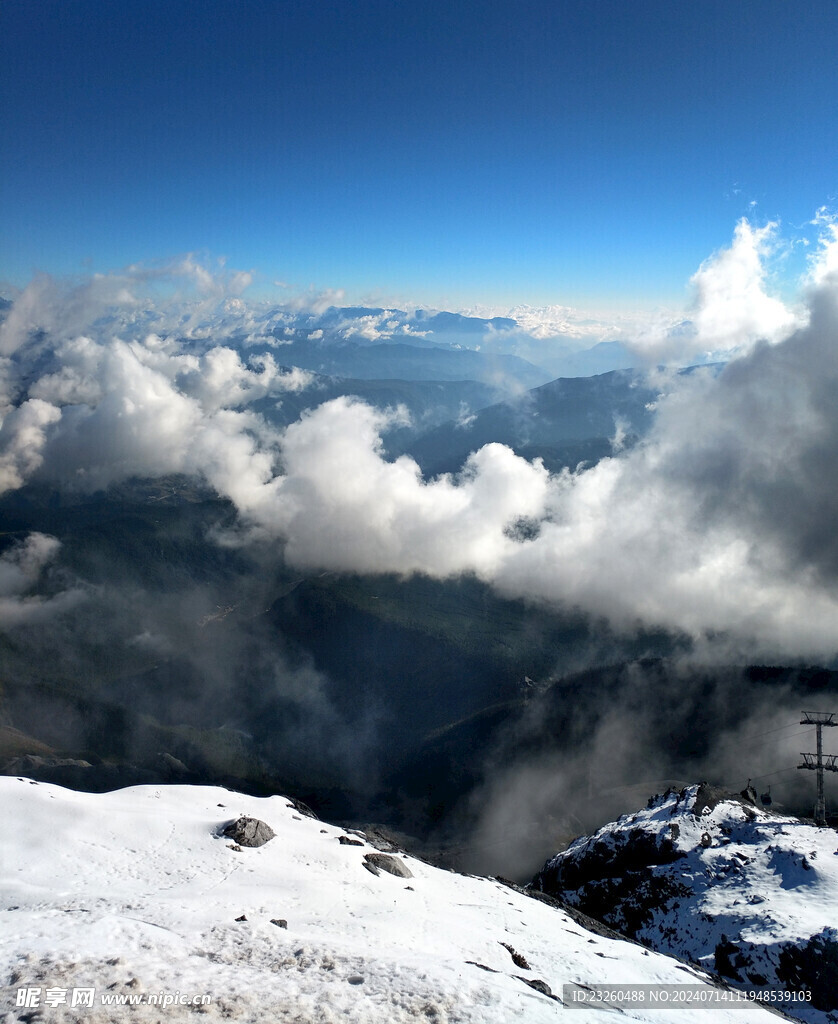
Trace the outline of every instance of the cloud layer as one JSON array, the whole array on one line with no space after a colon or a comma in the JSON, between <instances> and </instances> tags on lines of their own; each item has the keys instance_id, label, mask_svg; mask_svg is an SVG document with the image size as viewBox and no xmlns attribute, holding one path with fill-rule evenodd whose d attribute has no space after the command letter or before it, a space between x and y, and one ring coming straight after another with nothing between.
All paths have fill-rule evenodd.
<instances>
[{"instance_id":1,"label":"cloud layer","mask_svg":"<svg viewBox=\"0 0 838 1024\"><path fill-rule=\"evenodd\" d=\"M188 260L175 268L198 291L190 307L174 290L151 306L141 289L163 284L165 275L135 272L68 290L40 278L16 302L1 332L4 419L0 428L0 489L7 491L35 479L93 491L126 477L181 472L200 475L239 509L242 533L280 539L292 565L364 572L475 574L510 595L580 607L628 631L640 624L684 632L699 641L713 636L766 653L827 658L835 656L834 622L838 611L838 546L834 534L834 468L838 463L838 283L834 266L838 239L831 223L810 276L804 311L792 313L765 293L762 261L771 231L739 224L733 244L702 267L694 278L699 301L693 319L698 336L725 352L740 353L720 372L707 370L660 380L663 391L654 428L643 444L585 470L551 477L539 461L527 462L497 443L475 452L458 475L425 480L411 458L387 461L379 438L393 418L350 398L326 402L280 433L249 407L253 401L307 386L308 374L280 369L270 351L248 359L238 342L257 321L238 298L247 278L224 272L214 276Z\"/></svg>"},{"instance_id":2,"label":"cloud layer","mask_svg":"<svg viewBox=\"0 0 838 1024\"><path fill-rule=\"evenodd\" d=\"M24 539L15 543L0 556L0 626L39 625L58 611L65 611L74 606L82 599L83 595L79 589L65 589L50 597L34 592L61 545L55 538L34 531Z\"/></svg>"}]
</instances>

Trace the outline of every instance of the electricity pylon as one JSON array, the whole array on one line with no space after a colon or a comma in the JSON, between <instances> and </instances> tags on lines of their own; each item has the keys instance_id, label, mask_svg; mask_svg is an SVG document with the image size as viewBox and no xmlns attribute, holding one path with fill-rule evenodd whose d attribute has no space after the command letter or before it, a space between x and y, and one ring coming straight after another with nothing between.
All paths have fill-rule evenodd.
<instances>
[{"instance_id":1,"label":"electricity pylon","mask_svg":"<svg viewBox=\"0 0 838 1024\"><path fill-rule=\"evenodd\" d=\"M817 772L816 778L817 782L815 812L815 824L822 826L826 826L826 814L824 790L824 770L838 772L838 755L827 755L824 759L822 744L822 728L831 726L838 727L838 723L835 719L835 713L817 712L805 712L800 724L815 725L817 732L817 754L802 753L804 764L797 765L799 769L809 769Z\"/></svg>"}]
</instances>

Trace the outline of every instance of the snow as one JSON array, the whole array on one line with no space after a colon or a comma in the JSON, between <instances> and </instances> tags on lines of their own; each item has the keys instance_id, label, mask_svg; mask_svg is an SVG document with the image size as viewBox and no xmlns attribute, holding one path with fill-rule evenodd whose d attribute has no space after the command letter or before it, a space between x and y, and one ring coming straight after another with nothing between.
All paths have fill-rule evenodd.
<instances>
[{"instance_id":1,"label":"snow","mask_svg":"<svg viewBox=\"0 0 838 1024\"><path fill-rule=\"evenodd\" d=\"M835 830L753 807L737 799L724 799L695 811L699 787L693 785L680 793L667 793L646 809L610 823L591 836L578 839L544 867L546 875L583 858L587 853L614 853L619 874L619 850L629 848L640 833L653 838L662 850L669 841L681 857L648 867L659 888L670 882L686 886L688 892L654 907L656 888L647 904L640 900L651 915L633 936L652 947L714 970L718 943L733 942L744 957L740 971L741 987L765 991L785 988L777 973L784 947L804 947L812 936L838 941L838 835ZM787 1011L807 1021L838 1021L838 1005L831 1014L799 1003ZM584 908L581 890L562 892L565 899ZM615 900L613 926L625 928L621 907ZM748 975L765 978L765 984L755 983Z\"/></svg>"},{"instance_id":2,"label":"snow","mask_svg":"<svg viewBox=\"0 0 838 1024\"><path fill-rule=\"evenodd\" d=\"M0 845L0 1021L178 1021L194 1013L207 1021L388 1024L423 1021L435 1024L501 1024L554 1021L562 1006L520 979L541 979L560 997L563 983L692 983L702 978L694 969L632 943L589 933L563 912L490 879L458 875L402 855L413 878L371 874L362 864L372 845L340 845L342 829L301 815L285 797L253 798L213 787L141 786L105 794L80 793L24 779L0 778L4 817ZM95 987L93 1007L15 1007L20 988L71 989ZM263 847L239 849L218 833L221 826L244 813L267 822L277 835ZM205 1006L105 1006L102 995L163 993L212 997ZM708 1022L704 1012L630 1009L624 1012L630 1020ZM712 1020L757 1024L768 1010L727 1008L715 1011ZM576 1009L574 1020L601 1019L602 1010ZM529 970L515 964L504 943L527 961Z\"/></svg>"}]
</instances>

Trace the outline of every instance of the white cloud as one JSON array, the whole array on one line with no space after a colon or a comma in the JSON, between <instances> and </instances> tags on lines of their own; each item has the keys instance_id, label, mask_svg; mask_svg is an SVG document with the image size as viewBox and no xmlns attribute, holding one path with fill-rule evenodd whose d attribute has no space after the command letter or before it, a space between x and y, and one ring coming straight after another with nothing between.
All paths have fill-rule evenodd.
<instances>
[{"instance_id":1,"label":"white cloud","mask_svg":"<svg viewBox=\"0 0 838 1024\"><path fill-rule=\"evenodd\" d=\"M736 226L732 245L707 260L690 280L696 294L696 307L693 317L699 343L711 351L738 350L760 340L775 342L786 336L797 323L796 317L780 300L767 294L765 290L765 262L777 225L772 223L755 230L744 217Z\"/></svg>"},{"instance_id":2,"label":"white cloud","mask_svg":"<svg viewBox=\"0 0 838 1024\"><path fill-rule=\"evenodd\" d=\"M341 305L345 298L345 291L341 289L326 289L318 292L312 287L307 291L297 295L286 301L286 308L298 312L307 312L319 316L331 307Z\"/></svg>"},{"instance_id":3,"label":"white cloud","mask_svg":"<svg viewBox=\"0 0 838 1024\"><path fill-rule=\"evenodd\" d=\"M367 341L374 342L390 337L393 330L387 326L386 320L390 317L389 311L382 314L364 315L344 322L340 330L341 336L345 338L362 338Z\"/></svg>"},{"instance_id":4,"label":"white cloud","mask_svg":"<svg viewBox=\"0 0 838 1024\"><path fill-rule=\"evenodd\" d=\"M818 247L811 257L809 275L809 282L815 286L824 286L831 280L838 278L838 216L830 212L823 206L817 213L811 224L821 228Z\"/></svg>"},{"instance_id":5,"label":"white cloud","mask_svg":"<svg viewBox=\"0 0 838 1024\"><path fill-rule=\"evenodd\" d=\"M691 309L675 317L664 315L646 323L627 344L648 364L674 362L683 365L708 361L722 361L744 353L759 341L778 342L804 321L803 311L789 309L781 300L766 291L767 267L775 243L777 224L771 223L756 229L744 218L737 224L731 246L721 249L704 262L690 280L694 295Z\"/></svg>"},{"instance_id":6,"label":"white cloud","mask_svg":"<svg viewBox=\"0 0 838 1024\"><path fill-rule=\"evenodd\" d=\"M180 378L181 386L190 394L199 398L204 409L237 408L269 395L302 390L310 384L313 378L309 372L295 368L287 371L280 368L270 354L264 354L254 357L246 367L239 354L231 348L218 345L205 353Z\"/></svg>"},{"instance_id":7,"label":"white cloud","mask_svg":"<svg viewBox=\"0 0 838 1024\"><path fill-rule=\"evenodd\" d=\"M47 439L47 428L61 418L61 411L55 406L36 397L25 401L6 416L0 429L0 493L21 487L24 483L43 462L43 452Z\"/></svg>"},{"instance_id":8,"label":"white cloud","mask_svg":"<svg viewBox=\"0 0 838 1024\"><path fill-rule=\"evenodd\" d=\"M220 493L230 496L245 513L260 502L256 494L275 474L275 433L260 416L233 407L285 386L289 376L295 386L304 386L306 375L282 374L266 355L258 372L247 369L233 351L221 348L210 349L196 364L194 356L176 357L149 350L142 345L115 340L108 344L89 343L84 350L87 366L101 384L96 401L59 407L42 402L36 408L49 416L50 432L47 444L42 429L37 446L18 429L16 451L36 449L29 473L38 469L43 478L86 490L96 490L132 475L151 476L177 472L203 475ZM187 385L179 385L180 369ZM17 487L26 475L18 472ZM40 402L34 398L23 409ZM55 383L54 376L43 387Z\"/></svg>"},{"instance_id":9,"label":"white cloud","mask_svg":"<svg viewBox=\"0 0 838 1024\"><path fill-rule=\"evenodd\" d=\"M0 631L20 625L39 623L52 616L56 611L65 609L76 603L82 597L78 590L63 591L49 598L31 593L45 569L55 558L61 545L56 538L35 531L0 554Z\"/></svg>"},{"instance_id":10,"label":"white cloud","mask_svg":"<svg viewBox=\"0 0 838 1024\"><path fill-rule=\"evenodd\" d=\"M639 624L681 630L699 639L715 634L741 638L763 652L829 657L837 651L833 625L838 611L838 544L834 536L834 467L838 462L838 371L836 289L818 291L811 303L811 322L782 343L758 345L719 375L706 371L683 377L659 403L658 421L645 443L590 470L548 478L539 464L527 464L499 445L490 445L473 455L464 478L423 481L410 459L387 464L380 452L380 415L344 400L325 406L287 431L282 443L286 474L277 493L277 527L288 539L287 555L298 564L364 571L425 572L441 576L471 570L509 594L577 606L631 631ZM542 520L535 540L511 540L508 529L518 517Z\"/></svg>"},{"instance_id":11,"label":"white cloud","mask_svg":"<svg viewBox=\"0 0 838 1024\"><path fill-rule=\"evenodd\" d=\"M0 556L0 597L7 597L22 594L31 588L37 580L42 570L55 556L60 546L58 539L34 531L23 541L15 545Z\"/></svg>"},{"instance_id":12,"label":"white cloud","mask_svg":"<svg viewBox=\"0 0 838 1024\"><path fill-rule=\"evenodd\" d=\"M838 604L838 543L834 538L834 468L838 461L838 322L834 224L828 222L808 291L808 314L795 331L789 310L764 292L763 260L771 229L753 229L743 220L731 245L697 271L696 336L741 353L721 374L702 372L667 380L655 425L643 443L588 470L550 477L540 462L528 463L501 445L489 444L471 456L462 474L425 481L412 459L386 460L379 435L394 418L345 397L324 404L279 434L248 406L259 398L306 386L308 374L282 371L268 353L245 362L233 347L218 342L211 327L217 323L222 338L254 318L252 311L225 307L204 323L209 339L183 338L174 306L136 308L141 274L132 279L128 307L103 311L101 297L128 287L128 279L64 292L39 278L7 339L9 392L20 396L0 428L0 490L37 478L77 487L98 488L133 474L198 473L238 507L245 528L285 540L287 558L297 565L364 572L475 573L507 594L577 606L629 630L640 624L684 631L698 639L724 634L763 651L829 657L836 651L834 625ZM217 308L222 289L191 264L187 269ZM64 323L78 324L84 310L95 315L84 331L68 334ZM52 324L57 336L30 334L32 325Z\"/></svg>"},{"instance_id":13,"label":"white cloud","mask_svg":"<svg viewBox=\"0 0 838 1024\"><path fill-rule=\"evenodd\" d=\"M255 354L246 364L233 348L215 342L216 337L239 336L254 325L254 314L237 295L248 285L249 275L225 271L211 272L191 258L160 267L134 267L112 278L98 276L72 288L46 277L39 277L17 298L5 326L4 390L8 400L0 432L0 493L19 487L34 476L87 490L104 487L127 476L183 472L202 474L224 494L228 487L242 496L253 476L270 477L276 453L272 432L261 418L243 410L250 402L306 388L313 377L306 371L281 369L269 353ZM226 448L225 453L213 452L211 439ZM245 458L247 465L234 466L235 457Z\"/></svg>"},{"instance_id":14,"label":"white cloud","mask_svg":"<svg viewBox=\"0 0 838 1024\"><path fill-rule=\"evenodd\" d=\"M388 421L384 415L359 402L341 398L324 404L287 429L281 443L284 474L276 494L275 517L269 524L287 537L287 556L294 564L373 572L422 572L442 576L469 570L491 575L516 544L504 532L518 517L541 515L548 492L548 473L539 462L530 464L501 445L491 443L472 455L459 479L446 476L425 483L417 465L407 456L388 463L381 452L380 433Z\"/></svg>"}]
</instances>

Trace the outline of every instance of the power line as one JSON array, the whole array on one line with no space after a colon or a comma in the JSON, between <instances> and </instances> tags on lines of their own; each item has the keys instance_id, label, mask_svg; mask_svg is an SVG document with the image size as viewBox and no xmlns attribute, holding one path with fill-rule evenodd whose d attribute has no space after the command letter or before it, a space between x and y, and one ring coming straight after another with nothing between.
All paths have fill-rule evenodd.
<instances>
[{"instance_id":1,"label":"power line","mask_svg":"<svg viewBox=\"0 0 838 1024\"><path fill-rule=\"evenodd\" d=\"M767 735L781 731L779 728L774 730L770 730L765 733L755 734L750 734L743 737L736 737L737 742L753 738L760 738ZM793 738L800 735L811 733L813 729L808 729L804 730L800 730L784 738ZM789 728L793 726L781 727L784 728Z\"/></svg>"},{"instance_id":2,"label":"power line","mask_svg":"<svg viewBox=\"0 0 838 1024\"><path fill-rule=\"evenodd\" d=\"M774 776L775 775L784 773L792 770L796 770L797 766L796 765L769 773L766 773L759 776L751 776L752 781Z\"/></svg>"},{"instance_id":3,"label":"power line","mask_svg":"<svg viewBox=\"0 0 838 1024\"><path fill-rule=\"evenodd\" d=\"M793 727L796 723L790 723L787 725L757 733L752 733L736 738L741 739L759 738L763 736L775 733Z\"/></svg>"}]
</instances>

